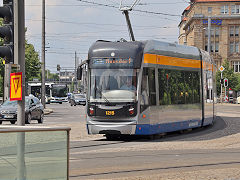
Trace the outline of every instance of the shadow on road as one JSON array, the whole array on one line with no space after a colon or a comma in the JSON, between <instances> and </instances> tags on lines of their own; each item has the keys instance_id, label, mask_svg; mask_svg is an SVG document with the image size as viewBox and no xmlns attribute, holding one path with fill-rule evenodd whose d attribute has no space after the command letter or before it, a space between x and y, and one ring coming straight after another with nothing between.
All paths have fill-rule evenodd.
<instances>
[{"instance_id":1,"label":"shadow on road","mask_svg":"<svg viewBox=\"0 0 240 180\"><path fill-rule=\"evenodd\" d=\"M235 134L240 133L240 120L237 118L227 117L221 118L223 117L217 117L213 125L210 125L205 127L193 129L194 130L190 131L178 132L180 131L168 133L165 135L142 136L130 135L124 135L119 138L119 137L114 139L114 141L142 141L146 142L147 141L152 142L152 141L156 142L157 141L161 142L168 141L192 141L209 140ZM107 141L105 140L107 139L104 138L97 140L94 141Z\"/></svg>"}]
</instances>

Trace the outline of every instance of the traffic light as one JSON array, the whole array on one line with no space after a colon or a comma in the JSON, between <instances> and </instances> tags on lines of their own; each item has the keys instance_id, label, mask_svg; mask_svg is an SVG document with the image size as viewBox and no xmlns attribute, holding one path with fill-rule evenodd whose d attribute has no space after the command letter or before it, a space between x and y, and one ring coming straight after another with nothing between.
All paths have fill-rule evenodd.
<instances>
[{"instance_id":1,"label":"traffic light","mask_svg":"<svg viewBox=\"0 0 240 180\"><path fill-rule=\"evenodd\" d=\"M82 67L80 65L77 69L77 80L81 80L82 78Z\"/></svg>"},{"instance_id":2,"label":"traffic light","mask_svg":"<svg viewBox=\"0 0 240 180\"><path fill-rule=\"evenodd\" d=\"M224 79L221 79L220 81L221 85L224 84Z\"/></svg>"},{"instance_id":3,"label":"traffic light","mask_svg":"<svg viewBox=\"0 0 240 180\"><path fill-rule=\"evenodd\" d=\"M57 71L60 71L61 68L59 64L57 64Z\"/></svg>"},{"instance_id":4,"label":"traffic light","mask_svg":"<svg viewBox=\"0 0 240 180\"><path fill-rule=\"evenodd\" d=\"M228 87L228 79L226 77L224 80L224 87Z\"/></svg>"},{"instance_id":5,"label":"traffic light","mask_svg":"<svg viewBox=\"0 0 240 180\"><path fill-rule=\"evenodd\" d=\"M0 27L0 36L3 40L3 46L0 46L0 57L4 59L7 64L12 63L14 62L14 58L13 54L14 50L14 28L13 23L14 25L13 18L14 20L13 13L13 0L3 0L3 5L4 6L0 7L0 18L3 18L3 26Z\"/></svg>"}]
</instances>

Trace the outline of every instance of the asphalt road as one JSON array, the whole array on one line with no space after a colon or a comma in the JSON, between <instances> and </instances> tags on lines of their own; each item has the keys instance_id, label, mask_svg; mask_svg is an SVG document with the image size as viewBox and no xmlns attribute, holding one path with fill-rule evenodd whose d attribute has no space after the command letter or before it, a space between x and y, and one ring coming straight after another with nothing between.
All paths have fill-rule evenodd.
<instances>
[{"instance_id":1,"label":"asphalt road","mask_svg":"<svg viewBox=\"0 0 240 180\"><path fill-rule=\"evenodd\" d=\"M240 116L239 105L218 105L218 113L221 117L218 116L213 126L196 129L192 131L181 134L177 132L169 134L163 137L157 137L153 140L149 140L147 136L138 137L134 136L117 141L106 141L105 137L99 136L90 139L86 132L85 123L85 106L78 106L72 107L67 103L62 104L53 104L47 105L47 108L51 108L54 112L44 117L44 124L39 124L33 121L31 125L44 126L67 126L72 128L70 147L70 180L89 179L110 179L119 178L126 179L140 177L137 179L167 179L196 179L240 179L240 146L231 148L221 147L221 143L227 143L232 138L226 138L240 134ZM215 143L220 141L220 148L208 148L207 146ZM228 143L233 144L240 141L238 141ZM78 136L81 132L83 136ZM236 139L240 139L239 135ZM193 173L192 177L189 173ZM239 171L235 172L236 168Z\"/></svg>"},{"instance_id":2,"label":"asphalt road","mask_svg":"<svg viewBox=\"0 0 240 180\"><path fill-rule=\"evenodd\" d=\"M74 180L81 179L95 179L134 178L137 176L143 179L152 179L152 177L162 177L163 174L174 173L210 171L213 172L219 169L223 171L230 172L230 169L240 169L240 148L204 149L186 147L174 149L165 149L153 148L168 142L167 146L171 146L171 143L188 143L187 146L191 146L191 142L202 142L226 137L240 133L240 112L238 113L240 106L234 105L218 105L218 111L221 117L217 117L215 125L204 128L200 128L183 134L175 133L171 133L164 137L158 137L153 140L149 140L147 136L137 137L129 137L125 139L117 141L106 141L105 137L100 136L94 140L78 139L71 140L70 159L70 179ZM66 103L64 104L51 104L46 107L51 108L55 111L51 114L46 116L44 124L49 126L54 125L65 125L74 128L72 124L78 123L85 124L85 107L81 106L72 107ZM236 178L236 175L230 173L228 178ZM85 126L81 126L85 128L78 131L86 131ZM151 147L148 149L143 147ZM240 179L240 173L238 178Z\"/></svg>"}]
</instances>

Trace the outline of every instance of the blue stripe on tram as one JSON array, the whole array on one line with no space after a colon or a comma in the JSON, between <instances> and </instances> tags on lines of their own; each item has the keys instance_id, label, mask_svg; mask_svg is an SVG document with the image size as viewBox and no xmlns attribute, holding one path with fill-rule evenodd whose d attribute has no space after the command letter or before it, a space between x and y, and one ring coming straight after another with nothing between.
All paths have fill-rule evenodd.
<instances>
[{"instance_id":1,"label":"blue stripe on tram","mask_svg":"<svg viewBox=\"0 0 240 180\"><path fill-rule=\"evenodd\" d=\"M152 124L137 124L136 127L136 135L147 135L163 133L168 132L172 132L176 131L181 130L192 128L196 128L201 126L202 120L189 120L187 121L176 122L172 123L158 124L150 125Z\"/></svg>"}]
</instances>

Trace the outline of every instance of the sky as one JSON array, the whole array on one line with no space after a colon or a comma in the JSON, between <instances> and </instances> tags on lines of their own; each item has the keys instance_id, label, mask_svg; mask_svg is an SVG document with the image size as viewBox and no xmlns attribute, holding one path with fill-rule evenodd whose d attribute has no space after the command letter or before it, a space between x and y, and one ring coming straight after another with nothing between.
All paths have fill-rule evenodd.
<instances>
[{"instance_id":1,"label":"sky","mask_svg":"<svg viewBox=\"0 0 240 180\"><path fill-rule=\"evenodd\" d=\"M79 61L86 60L89 47L96 41L100 39L105 40L116 41L122 38L130 40L125 17L119 9L119 7L121 0L50 0L46 0L46 59L46 69L49 69L53 73L57 72L56 68L58 63L64 69L74 69L75 63L75 52L76 50ZM129 14L134 34L136 40L144 40L153 39L168 42L178 42L179 30L178 28L183 10L189 5L187 0L140 0L138 3ZM26 38L29 43L33 44L40 57L41 57L41 42L42 25L41 21L42 15L42 0L25 0L25 15L27 31ZM133 4L136 0L123 0L121 5L126 6Z\"/></svg>"}]
</instances>

